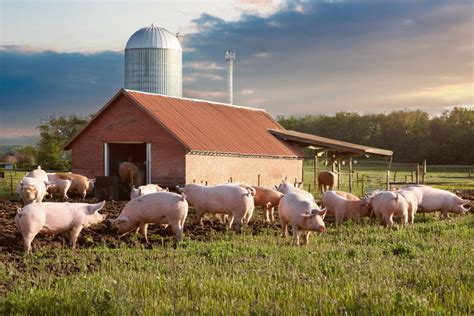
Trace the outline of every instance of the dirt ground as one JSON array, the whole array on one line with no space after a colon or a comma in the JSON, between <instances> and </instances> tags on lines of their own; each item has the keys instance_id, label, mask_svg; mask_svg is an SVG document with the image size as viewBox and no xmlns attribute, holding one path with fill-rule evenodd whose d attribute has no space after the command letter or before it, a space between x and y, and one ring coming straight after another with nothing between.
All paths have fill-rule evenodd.
<instances>
[{"instance_id":1,"label":"dirt ground","mask_svg":"<svg viewBox=\"0 0 474 316\"><path fill-rule=\"evenodd\" d=\"M22 237L17 228L14 221L17 211L21 206L20 202L8 200L0 200L0 260L4 260L15 259L23 256L23 246ZM78 239L78 248L84 248L93 247L99 245L115 248L118 246L118 242L134 245L138 242L144 242L141 237L137 239L129 235L119 238L116 231L111 227L107 220L102 223L83 230ZM212 231L219 232L223 232L227 230L226 226L220 223L217 219L209 218L204 218L204 228L196 224L195 213L191 208L186 220L185 231L185 236L194 240L210 240ZM67 233L55 236L48 236L38 235L33 242L33 250L45 247L69 246L69 237ZM277 224L271 225L264 222L262 210L259 209L255 211L250 224L246 229L252 231L253 234L259 234L262 229L274 228L277 233ZM158 226L150 225L148 229L148 236L151 237L151 243L156 244L155 240L161 238L153 238L152 236L157 235L163 239L161 242L172 242L173 233L169 227L165 229ZM125 201L107 201L105 207L99 212L108 215L107 219L117 217L127 202ZM88 203L97 203L92 199L84 201Z\"/></svg>"}]
</instances>

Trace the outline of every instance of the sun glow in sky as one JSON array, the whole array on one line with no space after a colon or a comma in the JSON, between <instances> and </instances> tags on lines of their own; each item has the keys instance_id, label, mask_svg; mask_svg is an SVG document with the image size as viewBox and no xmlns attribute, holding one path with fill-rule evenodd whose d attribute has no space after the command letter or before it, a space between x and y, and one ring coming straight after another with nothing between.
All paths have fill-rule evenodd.
<instances>
[{"instance_id":1,"label":"sun glow in sky","mask_svg":"<svg viewBox=\"0 0 474 316\"><path fill-rule=\"evenodd\" d=\"M152 23L183 35L183 96L220 101L227 101L224 51L235 48L237 57L234 72L234 99L237 104L263 108L273 115L331 114L338 111L371 112L387 112L399 109L420 109L436 114L454 106L472 106L474 102L474 1L411 1L405 0L309 1L235 0L229 1L94 1L82 0L64 1L0 0L0 143L12 138L36 134L35 125L52 115L94 113L123 86L123 49L130 35L138 29Z\"/></svg>"}]
</instances>

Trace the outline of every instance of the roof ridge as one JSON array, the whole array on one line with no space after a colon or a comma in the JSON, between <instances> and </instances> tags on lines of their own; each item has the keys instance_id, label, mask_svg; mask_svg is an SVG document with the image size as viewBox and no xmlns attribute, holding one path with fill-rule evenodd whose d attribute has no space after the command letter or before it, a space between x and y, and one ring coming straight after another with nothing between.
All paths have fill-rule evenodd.
<instances>
[{"instance_id":1,"label":"roof ridge","mask_svg":"<svg viewBox=\"0 0 474 316\"><path fill-rule=\"evenodd\" d=\"M184 97L171 96L162 94L147 92L140 91L136 90L122 88L127 92L130 92L143 94L160 96L170 98L178 99L183 100L187 100L196 102L200 102L212 104L225 106L244 109L255 111L259 111L263 112L268 113L265 109L255 108L237 105L226 103L214 101L199 99L190 98Z\"/></svg>"}]
</instances>

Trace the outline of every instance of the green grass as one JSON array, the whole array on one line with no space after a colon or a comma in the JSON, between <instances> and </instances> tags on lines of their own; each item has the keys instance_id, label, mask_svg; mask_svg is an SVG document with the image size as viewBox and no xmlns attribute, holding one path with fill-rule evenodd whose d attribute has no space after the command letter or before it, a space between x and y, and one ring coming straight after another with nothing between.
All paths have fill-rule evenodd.
<instances>
[{"instance_id":1,"label":"green grass","mask_svg":"<svg viewBox=\"0 0 474 316\"><path fill-rule=\"evenodd\" d=\"M473 314L474 269L473 238L474 216L469 215L441 221L431 216L420 217L414 226L403 229L388 230L377 226L349 224L339 227L330 226L325 234L311 237L309 246L293 247L289 245L290 239L279 238L277 228L269 228L253 236L248 227L242 236L231 232L209 232L210 238L208 242L192 240L188 235L183 244L176 249L156 243L152 249L146 249L140 244L133 245L118 241L118 249L109 249L99 245L89 249L42 248L21 260L0 262L0 278L6 278L13 286L0 301L0 314L142 314L151 315L158 314L346 314Z\"/></svg>"}]
</instances>

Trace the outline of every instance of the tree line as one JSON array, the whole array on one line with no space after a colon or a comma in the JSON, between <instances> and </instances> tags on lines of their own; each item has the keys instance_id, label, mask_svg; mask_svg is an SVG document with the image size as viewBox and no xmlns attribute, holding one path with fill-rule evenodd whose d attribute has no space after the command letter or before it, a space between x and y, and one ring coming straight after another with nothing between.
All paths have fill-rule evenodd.
<instances>
[{"instance_id":1,"label":"tree line","mask_svg":"<svg viewBox=\"0 0 474 316\"><path fill-rule=\"evenodd\" d=\"M455 108L440 115L431 117L428 113L420 110L408 111L396 111L386 114L361 114L346 112L339 112L334 115L309 115L297 117L293 116L277 116L278 122L288 129L374 147L388 149L394 151L394 162L421 162L424 158L431 164L474 164L474 110L463 108ZM40 164L44 169L65 170L70 169L71 159L71 153L62 149L65 144L92 116L83 117L75 115L52 117L38 125L40 140L36 146L17 147L14 153L18 160L18 168L29 168Z\"/></svg>"},{"instance_id":2,"label":"tree line","mask_svg":"<svg viewBox=\"0 0 474 316\"><path fill-rule=\"evenodd\" d=\"M334 115L309 115L297 117L293 116L286 117L281 115L277 117L278 122L287 129L374 147L392 150L394 154L394 162L421 162L424 158L431 164L474 164L474 110L465 108L453 108L452 110L443 112L440 116L431 116L426 112L420 110L404 111L396 111L386 114L362 114L347 112L339 112Z\"/></svg>"}]
</instances>

